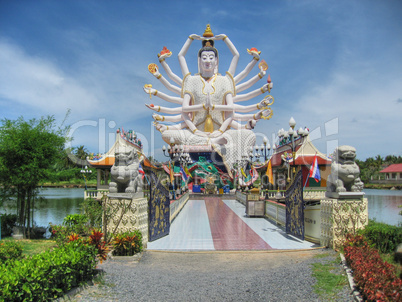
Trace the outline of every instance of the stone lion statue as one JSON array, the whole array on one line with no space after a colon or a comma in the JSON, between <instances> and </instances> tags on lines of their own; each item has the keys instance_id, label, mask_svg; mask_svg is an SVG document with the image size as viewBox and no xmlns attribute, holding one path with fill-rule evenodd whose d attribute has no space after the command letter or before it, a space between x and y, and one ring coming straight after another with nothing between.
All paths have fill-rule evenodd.
<instances>
[{"instance_id":1,"label":"stone lion statue","mask_svg":"<svg viewBox=\"0 0 402 302\"><path fill-rule=\"evenodd\" d=\"M331 173L328 178L327 183L327 192L361 192L363 188L363 183L360 178L360 170L358 166L355 161L356 155L356 150L354 147L345 145L336 148L331 166Z\"/></svg>"},{"instance_id":2,"label":"stone lion statue","mask_svg":"<svg viewBox=\"0 0 402 302\"><path fill-rule=\"evenodd\" d=\"M133 193L142 192L142 179L141 175L138 171L142 155L140 159L137 152L134 148L124 147L120 147L115 153L115 162L111 169L111 181L109 185L109 193Z\"/></svg>"}]
</instances>

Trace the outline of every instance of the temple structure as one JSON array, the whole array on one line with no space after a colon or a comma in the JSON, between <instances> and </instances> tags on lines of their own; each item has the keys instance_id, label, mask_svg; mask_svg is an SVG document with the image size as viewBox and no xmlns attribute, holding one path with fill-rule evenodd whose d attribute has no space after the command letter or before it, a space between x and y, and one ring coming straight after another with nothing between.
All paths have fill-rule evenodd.
<instances>
[{"instance_id":1,"label":"temple structure","mask_svg":"<svg viewBox=\"0 0 402 302\"><path fill-rule=\"evenodd\" d=\"M315 147L308 134L304 135L300 135L294 140L295 160L293 158L292 142L289 140L280 142L270 160L273 173L273 183L279 185L280 189L285 189L286 185L293 176L293 167L296 171L300 167L302 168L303 179L307 180L304 187L320 187L325 188L328 176L331 172L331 166L332 160L327 156L321 152ZM310 169L316 157L317 159L318 168L320 173L321 178L318 182L313 178L309 178ZM269 162L266 162L265 164L257 168L262 175L264 175Z\"/></svg>"}]
</instances>

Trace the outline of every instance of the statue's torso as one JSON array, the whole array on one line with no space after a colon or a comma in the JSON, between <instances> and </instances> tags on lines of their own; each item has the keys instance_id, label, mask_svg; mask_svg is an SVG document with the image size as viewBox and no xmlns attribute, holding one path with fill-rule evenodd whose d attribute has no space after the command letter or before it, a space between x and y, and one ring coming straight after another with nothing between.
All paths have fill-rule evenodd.
<instances>
[{"instance_id":1,"label":"statue's torso","mask_svg":"<svg viewBox=\"0 0 402 302\"><path fill-rule=\"evenodd\" d=\"M208 93L211 100L212 105L226 105L226 95L229 94L235 95L235 91L233 78L228 73L224 76L217 74L208 81L207 81L198 74L193 76L189 75L183 80L182 95L187 94L191 95L191 104L195 105L200 104L207 104ZM224 112L210 109L208 110L202 110L193 113L193 123L202 131L204 131L205 122L209 118L208 113L210 114L213 125L213 130L218 130L225 119Z\"/></svg>"}]
</instances>

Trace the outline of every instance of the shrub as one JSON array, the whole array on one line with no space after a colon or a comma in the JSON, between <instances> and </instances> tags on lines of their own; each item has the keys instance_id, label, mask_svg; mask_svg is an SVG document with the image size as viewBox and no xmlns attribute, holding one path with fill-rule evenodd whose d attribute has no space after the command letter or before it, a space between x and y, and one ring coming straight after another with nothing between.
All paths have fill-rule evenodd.
<instances>
[{"instance_id":1,"label":"shrub","mask_svg":"<svg viewBox=\"0 0 402 302\"><path fill-rule=\"evenodd\" d=\"M88 218L86 215L80 214L70 214L65 217L63 221L63 225L69 227L71 232L73 232L84 235L88 233L88 225L87 227Z\"/></svg>"},{"instance_id":2,"label":"shrub","mask_svg":"<svg viewBox=\"0 0 402 302\"><path fill-rule=\"evenodd\" d=\"M89 226L92 228L100 228L102 225L102 206L100 202L91 198L87 198L89 199L84 199L81 205L81 209L87 218L88 217Z\"/></svg>"},{"instance_id":3,"label":"shrub","mask_svg":"<svg viewBox=\"0 0 402 302\"><path fill-rule=\"evenodd\" d=\"M17 215L15 214L1 214L0 217L1 215L0 221L1 219L1 237L4 237L11 236L13 226L15 226L17 219Z\"/></svg>"},{"instance_id":4,"label":"shrub","mask_svg":"<svg viewBox=\"0 0 402 302\"><path fill-rule=\"evenodd\" d=\"M343 245L345 257L353 272L354 279L360 291L365 298L370 301L400 301L402 298L402 280L396 276L396 268L392 265L382 260L377 250L369 246L363 235L354 236L348 233L344 246Z\"/></svg>"},{"instance_id":5,"label":"shrub","mask_svg":"<svg viewBox=\"0 0 402 302\"><path fill-rule=\"evenodd\" d=\"M96 263L96 249L82 241L76 240L56 249L38 254L26 259L11 261L0 264L0 301L47 301L55 298L93 276Z\"/></svg>"},{"instance_id":6,"label":"shrub","mask_svg":"<svg viewBox=\"0 0 402 302\"><path fill-rule=\"evenodd\" d=\"M85 215L77 214L72 214L66 216L63 221L63 225L54 225L50 224L50 232L52 233L51 237L55 239L57 244L60 246L69 241L68 238L73 234L77 234L83 236L89 235L90 230L87 224L88 219Z\"/></svg>"},{"instance_id":7,"label":"shrub","mask_svg":"<svg viewBox=\"0 0 402 302\"><path fill-rule=\"evenodd\" d=\"M139 230L135 230L132 232L128 232L117 234L114 237L112 241L113 251L113 255L120 256L131 256L142 251L143 246L142 245L142 235Z\"/></svg>"},{"instance_id":8,"label":"shrub","mask_svg":"<svg viewBox=\"0 0 402 302\"><path fill-rule=\"evenodd\" d=\"M369 242L371 244L382 253L392 253L397 249L398 244L402 243L402 227L395 226L370 220L367 226L362 230L360 232Z\"/></svg>"},{"instance_id":9,"label":"shrub","mask_svg":"<svg viewBox=\"0 0 402 302\"><path fill-rule=\"evenodd\" d=\"M14 260L23 258L22 257L22 253L23 249L21 244L16 242L10 241L0 241L0 262L5 262L9 260Z\"/></svg>"}]
</instances>

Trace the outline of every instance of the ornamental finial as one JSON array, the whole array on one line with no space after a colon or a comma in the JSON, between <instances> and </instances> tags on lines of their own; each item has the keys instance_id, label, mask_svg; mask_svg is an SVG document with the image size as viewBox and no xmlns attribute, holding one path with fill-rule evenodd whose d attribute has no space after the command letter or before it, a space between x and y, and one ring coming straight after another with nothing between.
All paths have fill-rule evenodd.
<instances>
[{"instance_id":1,"label":"ornamental finial","mask_svg":"<svg viewBox=\"0 0 402 302\"><path fill-rule=\"evenodd\" d=\"M205 32L204 31L203 37L213 37L214 35L211 30L210 25L211 24L207 24Z\"/></svg>"}]
</instances>

